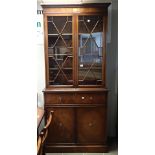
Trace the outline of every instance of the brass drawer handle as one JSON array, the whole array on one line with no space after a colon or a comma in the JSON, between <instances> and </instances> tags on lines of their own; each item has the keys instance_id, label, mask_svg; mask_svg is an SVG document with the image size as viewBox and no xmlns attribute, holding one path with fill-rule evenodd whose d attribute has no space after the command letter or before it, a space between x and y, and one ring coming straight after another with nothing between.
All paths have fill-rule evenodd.
<instances>
[{"instance_id":1,"label":"brass drawer handle","mask_svg":"<svg viewBox=\"0 0 155 155\"><path fill-rule=\"evenodd\" d=\"M82 100L86 99L84 98L86 97L81 97Z\"/></svg>"},{"instance_id":2,"label":"brass drawer handle","mask_svg":"<svg viewBox=\"0 0 155 155\"><path fill-rule=\"evenodd\" d=\"M91 100L94 98L91 96L90 99Z\"/></svg>"},{"instance_id":3,"label":"brass drawer handle","mask_svg":"<svg viewBox=\"0 0 155 155\"><path fill-rule=\"evenodd\" d=\"M88 125L90 127L94 126L92 125L94 124L90 122Z\"/></svg>"},{"instance_id":4,"label":"brass drawer handle","mask_svg":"<svg viewBox=\"0 0 155 155\"><path fill-rule=\"evenodd\" d=\"M62 101L62 99L60 95L59 98L60 104Z\"/></svg>"}]
</instances>

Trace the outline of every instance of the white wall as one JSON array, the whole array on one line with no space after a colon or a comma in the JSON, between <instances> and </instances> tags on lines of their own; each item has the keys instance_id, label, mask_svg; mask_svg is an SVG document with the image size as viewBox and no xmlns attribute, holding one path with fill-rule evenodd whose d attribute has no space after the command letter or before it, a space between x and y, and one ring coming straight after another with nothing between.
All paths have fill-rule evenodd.
<instances>
[{"instance_id":1,"label":"white wall","mask_svg":"<svg viewBox=\"0 0 155 155\"><path fill-rule=\"evenodd\" d=\"M42 27L37 27L37 33L36 31L37 39L37 61L38 59L37 64L37 86L38 102L38 106L43 107L44 105L43 95L42 91L45 87L45 69L44 52L44 45L43 24L43 15L41 14L37 14L36 26L37 26L37 22L40 22L41 26ZM37 8L38 10L42 10L42 9L39 3L37 3Z\"/></svg>"}]
</instances>

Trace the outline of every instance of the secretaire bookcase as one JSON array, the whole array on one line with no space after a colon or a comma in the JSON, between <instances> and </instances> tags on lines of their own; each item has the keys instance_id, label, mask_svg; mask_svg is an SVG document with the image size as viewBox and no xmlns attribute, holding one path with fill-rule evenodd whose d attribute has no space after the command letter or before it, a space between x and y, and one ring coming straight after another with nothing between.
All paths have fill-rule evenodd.
<instances>
[{"instance_id":1,"label":"secretaire bookcase","mask_svg":"<svg viewBox=\"0 0 155 155\"><path fill-rule=\"evenodd\" d=\"M45 147L46 152L107 152L107 130L106 126L107 122L107 95L108 91L105 84L106 62L106 39L107 25L108 7L111 3L106 3L102 4L97 4L59 5L42 5L43 9L44 21L45 58L46 89L43 90L46 114L53 109L54 113L53 125L49 127L49 131Z\"/></svg>"}]
</instances>

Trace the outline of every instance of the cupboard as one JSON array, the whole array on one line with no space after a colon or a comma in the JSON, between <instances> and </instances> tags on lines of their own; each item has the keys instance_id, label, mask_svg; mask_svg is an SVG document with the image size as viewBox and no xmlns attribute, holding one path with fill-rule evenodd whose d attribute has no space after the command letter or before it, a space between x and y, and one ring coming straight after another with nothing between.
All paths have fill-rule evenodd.
<instances>
[{"instance_id":1,"label":"cupboard","mask_svg":"<svg viewBox=\"0 0 155 155\"><path fill-rule=\"evenodd\" d=\"M106 126L107 122L107 95L108 91L106 87L106 43L107 21L109 3L98 4L55 5L42 5L43 8L44 22L45 58L45 65L46 87L43 91L46 114L52 109L54 112L54 122L50 127L48 136L45 147L45 151L50 153L51 152L107 152L108 148L106 143L107 139L107 130Z\"/></svg>"}]
</instances>

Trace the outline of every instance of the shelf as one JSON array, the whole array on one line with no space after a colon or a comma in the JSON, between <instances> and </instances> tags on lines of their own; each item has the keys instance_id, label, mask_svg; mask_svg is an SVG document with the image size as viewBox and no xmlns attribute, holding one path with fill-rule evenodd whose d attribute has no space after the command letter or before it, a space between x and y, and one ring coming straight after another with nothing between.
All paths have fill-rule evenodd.
<instances>
[{"instance_id":1,"label":"shelf","mask_svg":"<svg viewBox=\"0 0 155 155\"><path fill-rule=\"evenodd\" d=\"M55 47L48 47L48 49L53 49L58 48L71 49L74 47L69 47L61 46L57 46Z\"/></svg>"},{"instance_id":2,"label":"shelf","mask_svg":"<svg viewBox=\"0 0 155 155\"><path fill-rule=\"evenodd\" d=\"M73 83L73 80L69 80L66 82L70 83ZM50 80L48 81L54 83L55 81L54 80ZM62 85L63 85L63 84L62 83Z\"/></svg>"},{"instance_id":3,"label":"shelf","mask_svg":"<svg viewBox=\"0 0 155 155\"><path fill-rule=\"evenodd\" d=\"M73 57L73 55L65 54L60 55L56 54L49 54L48 57L50 58L51 57L60 56L64 56Z\"/></svg>"},{"instance_id":4,"label":"shelf","mask_svg":"<svg viewBox=\"0 0 155 155\"><path fill-rule=\"evenodd\" d=\"M81 35L90 35L92 33L86 32L82 33L80 32L77 34ZM90 36L88 36L88 37L89 37Z\"/></svg>"},{"instance_id":5,"label":"shelf","mask_svg":"<svg viewBox=\"0 0 155 155\"><path fill-rule=\"evenodd\" d=\"M72 70L74 68L70 68L64 67L66 68L60 68L63 70ZM49 68L49 70L61 70L58 68Z\"/></svg>"},{"instance_id":6,"label":"shelf","mask_svg":"<svg viewBox=\"0 0 155 155\"><path fill-rule=\"evenodd\" d=\"M91 34L92 35L95 35L93 34L101 33L101 35L103 35L103 31L93 31L92 33L90 32L82 32L84 33L80 32L79 31L78 35L89 35L85 37L89 38Z\"/></svg>"},{"instance_id":7,"label":"shelf","mask_svg":"<svg viewBox=\"0 0 155 155\"><path fill-rule=\"evenodd\" d=\"M48 23L54 23L52 21L48 21ZM67 21L68 23L72 23L72 21Z\"/></svg>"},{"instance_id":8,"label":"shelf","mask_svg":"<svg viewBox=\"0 0 155 155\"><path fill-rule=\"evenodd\" d=\"M79 70L89 70L91 68L89 67L79 67ZM96 70L95 69L100 70L103 68L101 67L92 67L91 70L94 70L92 69Z\"/></svg>"},{"instance_id":9,"label":"shelf","mask_svg":"<svg viewBox=\"0 0 155 155\"><path fill-rule=\"evenodd\" d=\"M50 55L53 56L73 56L70 54L49 54L50 57Z\"/></svg>"},{"instance_id":10,"label":"shelf","mask_svg":"<svg viewBox=\"0 0 155 155\"><path fill-rule=\"evenodd\" d=\"M71 33L62 33L61 35L64 36L74 35ZM48 36L58 36L61 34L48 34Z\"/></svg>"},{"instance_id":11,"label":"shelf","mask_svg":"<svg viewBox=\"0 0 155 155\"><path fill-rule=\"evenodd\" d=\"M79 55L79 57L88 56L94 56L103 57L97 54L82 54L84 55Z\"/></svg>"},{"instance_id":12,"label":"shelf","mask_svg":"<svg viewBox=\"0 0 155 155\"><path fill-rule=\"evenodd\" d=\"M110 91L106 88L98 88L94 87L96 88L90 87L92 88L46 88L42 91L44 92L53 93L59 92L57 93L64 93L64 91L67 93L73 92L71 93L84 92L85 93L90 92L88 93L95 92L106 92Z\"/></svg>"},{"instance_id":13,"label":"shelf","mask_svg":"<svg viewBox=\"0 0 155 155\"><path fill-rule=\"evenodd\" d=\"M90 81L94 81L95 80L78 80L80 82ZM102 80L96 80L95 81L99 82L102 82Z\"/></svg>"}]
</instances>

